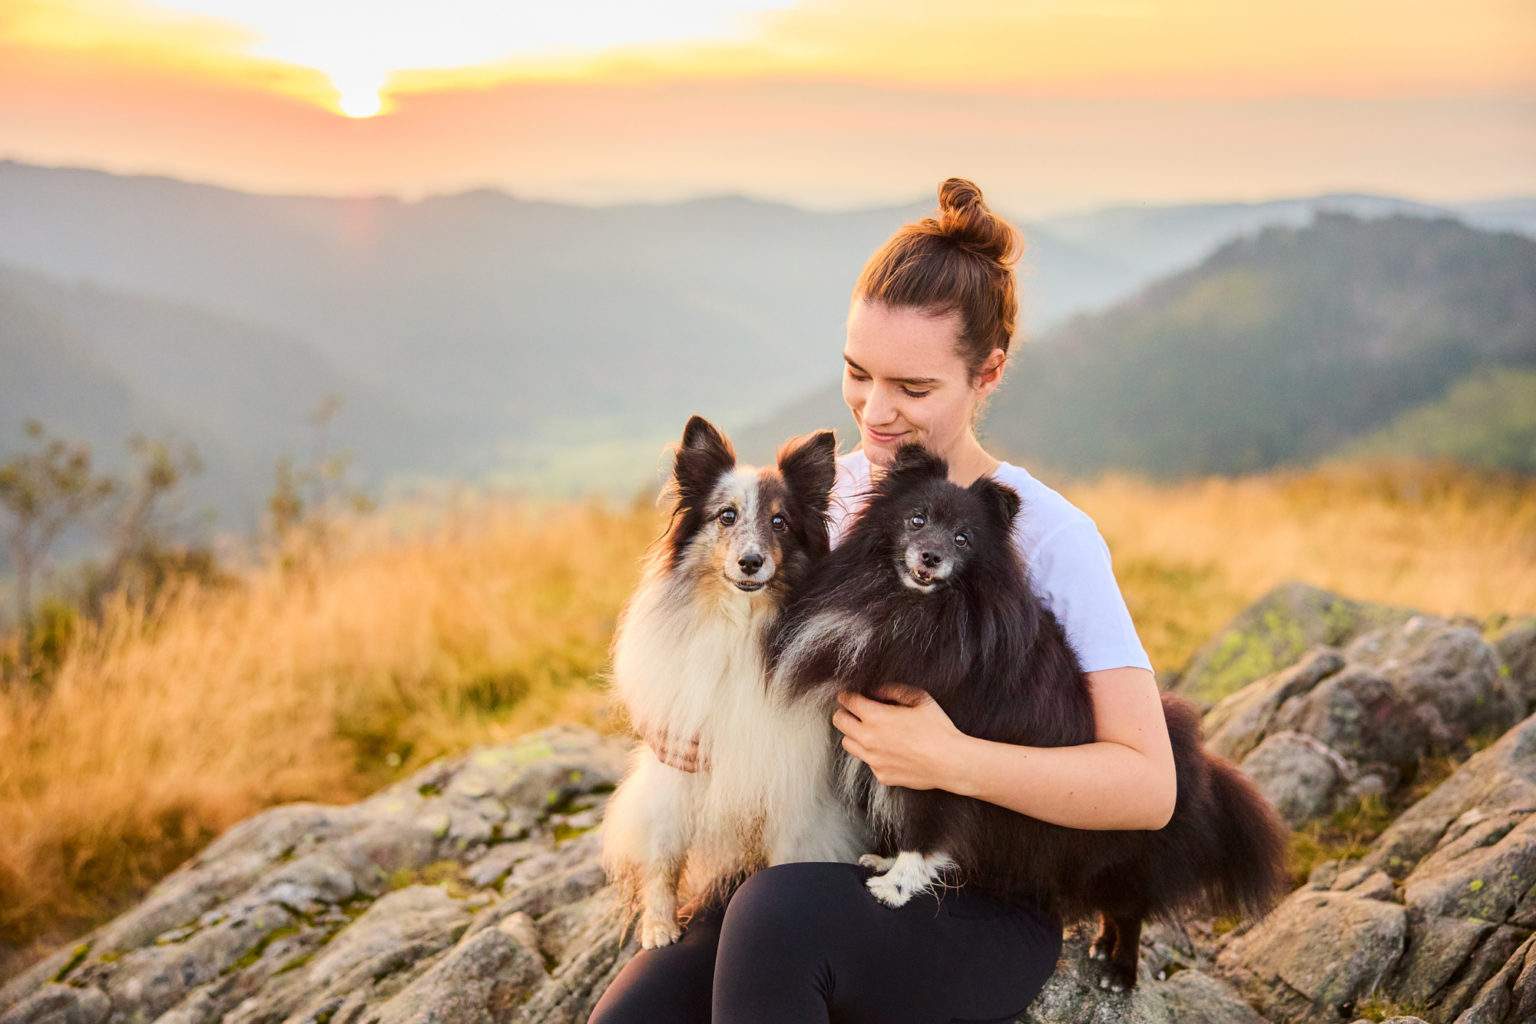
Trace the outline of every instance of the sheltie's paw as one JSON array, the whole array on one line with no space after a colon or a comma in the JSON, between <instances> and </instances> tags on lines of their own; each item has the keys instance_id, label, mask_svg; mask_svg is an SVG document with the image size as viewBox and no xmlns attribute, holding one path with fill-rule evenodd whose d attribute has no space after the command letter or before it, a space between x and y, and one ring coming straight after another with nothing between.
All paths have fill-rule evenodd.
<instances>
[{"instance_id":1,"label":"sheltie's paw","mask_svg":"<svg viewBox=\"0 0 1536 1024\"><path fill-rule=\"evenodd\" d=\"M888 870L883 874L876 875L867 880L866 885L879 901L888 907L895 908L901 907L910 900L913 890L903 885L897 878L893 877L896 873Z\"/></svg>"},{"instance_id":2,"label":"sheltie's paw","mask_svg":"<svg viewBox=\"0 0 1536 1024\"><path fill-rule=\"evenodd\" d=\"M655 915L648 912L642 916L639 929L639 935L641 946L646 949L653 949L669 945L677 940L681 933L681 929L675 917Z\"/></svg>"},{"instance_id":3,"label":"sheltie's paw","mask_svg":"<svg viewBox=\"0 0 1536 1024\"><path fill-rule=\"evenodd\" d=\"M1088 954L1089 958L1096 961L1107 961L1110 957L1112 951L1110 947L1110 943L1101 935L1100 937L1094 940L1089 949Z\"/></svg>"},{"instance_id":4,"label":"sheltie's paw","mask_svg":"<svg viewBox=\"0 0 1536 1024\"><path fill-rule=\"evenodd\" d=\"M862 866L869 868L881 873L887 872L895 863L895 857L885 857L870 852L859 857L858 863Z\"/></svg>"}]
</instances>

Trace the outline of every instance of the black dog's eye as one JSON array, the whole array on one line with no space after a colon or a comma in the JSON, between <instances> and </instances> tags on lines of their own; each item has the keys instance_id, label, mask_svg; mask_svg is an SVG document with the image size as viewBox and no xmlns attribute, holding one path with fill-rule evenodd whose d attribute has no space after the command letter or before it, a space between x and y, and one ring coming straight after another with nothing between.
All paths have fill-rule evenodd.
<instances>
[{"instance_id":1,"label":"black dog's eye","mask_svg":"<svg viewBox=\"0 0 1536 1024\"><path fill-rule=\"evenodd\" d=\"M957 533L954 538L954 541L957 546L962 547L966 546L968 542L967 534L963 533Z\"/></svg>"},{"instance_id":2,"label":"black dog's eye","mask_svg":"<svg viewBox=\"0 0 1536 1024\"><path fill-rule=\"evenodd\" d=\"M909 526L913 529L920 529L925 525L926 521L925 517L919 513L910 517L909 522Z\"/></svg>"},{"instance_id":3,"label":"black dog's eye","mask_svg":"<svg viewBox=\"0 0 1536 1024\"><path fill-rule=\"evenodd\" d=\"M771 519L771 524L773 531L781 533L787 529L787 519L781 514L775 514Z\"/></svg>"},{"instance_id":4,"label":"black dog's eye","mask_svg":"<svg viewBox=\"0 0 1536 1024\"><path fill-rule=\"evenodd\" d=\"M725 526L731 526L736 522L738 513L733 507L727 507L718 514L718 520Z\"/></svg>"}]
</instances>

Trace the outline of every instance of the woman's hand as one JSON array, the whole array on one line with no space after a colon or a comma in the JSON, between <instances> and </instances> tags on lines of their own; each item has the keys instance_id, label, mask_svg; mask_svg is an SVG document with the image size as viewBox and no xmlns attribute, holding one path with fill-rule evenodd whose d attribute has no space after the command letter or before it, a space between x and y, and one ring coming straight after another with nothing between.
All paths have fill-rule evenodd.
<instances>
[{"instance_id":1,"label":"woman's hand","mask_svg":"<svg viewBox=\"0 0 1536 1024\"><path fill-rule=\"evenodd\" d=\"M700 754L698 737L685 740L675 740L664 731L643 733L642 739L662 763L679 770L691 773L709 768L708 759Z\"/></svg>"},{"instance_id":2,"label":"woman's hand","mask_svg":"<svg viewBox=\"0 0 1536 1024\"><path fill-rule=\"evenodd\" d=\"M834 713L832 723L843 733L842 746L847 752L867 764L881 784L919 790L945 788L955 763L955 747L966 738L927 691L900 684L886 684L876 691L879 701L846 691L839 694L840 709Z\"/></svg>"}]
</instances>

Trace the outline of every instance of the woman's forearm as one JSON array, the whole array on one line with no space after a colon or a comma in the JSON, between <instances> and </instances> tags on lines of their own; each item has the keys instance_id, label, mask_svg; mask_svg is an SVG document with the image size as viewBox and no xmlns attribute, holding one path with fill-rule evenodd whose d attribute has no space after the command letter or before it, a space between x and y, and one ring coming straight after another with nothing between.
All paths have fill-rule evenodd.
<instances>
[{"instance_id":1,"label":"woman's forearm","mask_svg":"<svg viewBox=\"0 0 1536 1024\"><path fill-rule=\"evenodd\" d=\"M957 740L945 789L994 803L1048 822L1083 829L1160 829L1172 814L1175 792L1167 775L1138 750L1109 740L1068 747L1028 747L989 741L961 734Z\"/></svg>"},{"instance_id":2,"label":"woman's forearm","mask_svg":"<svg viewBox=\"0 0 1536 1024\"><path fill-rule=\"evenodd\" d=\"M1177 791L1176 771L1159 692L1151 670L1129 666L1085 673L1094 707L1096 741L1078 746L1034 747L984 740L962 733L929 694L913 687L887 684L876 701L848 691L839 695L840 708L832 722L843 734L843 749L866 763L882 784L920 790L937 788L991 802L1045 821L1083 829L1159 829L1171 818Z\"/></svg>"}]
</instances>

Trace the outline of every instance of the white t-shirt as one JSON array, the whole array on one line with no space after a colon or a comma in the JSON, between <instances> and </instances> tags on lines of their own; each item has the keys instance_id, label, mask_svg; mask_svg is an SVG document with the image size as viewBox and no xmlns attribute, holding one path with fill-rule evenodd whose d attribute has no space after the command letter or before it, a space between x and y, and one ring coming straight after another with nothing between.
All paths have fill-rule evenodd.
<instances>
[{"instance_id":1,"label":"white t-shirt","mask_svg":"<svg viewBox=\"0 0 1536 1024\"><path fill-rule=\"evenodd\" d=\"M1011 537L1028 570L1033 590L1062 624L1085 672L1128 666L1152 669L1113 574L1110 551L1091 518L1050 487L1034 478L1023 468L1003 461L991 477L1017 491L1023 503ZM829 512L832 546L836 545L871 488L870 463L861 449L839 457Z\"/></svg>"}]
</instances>

